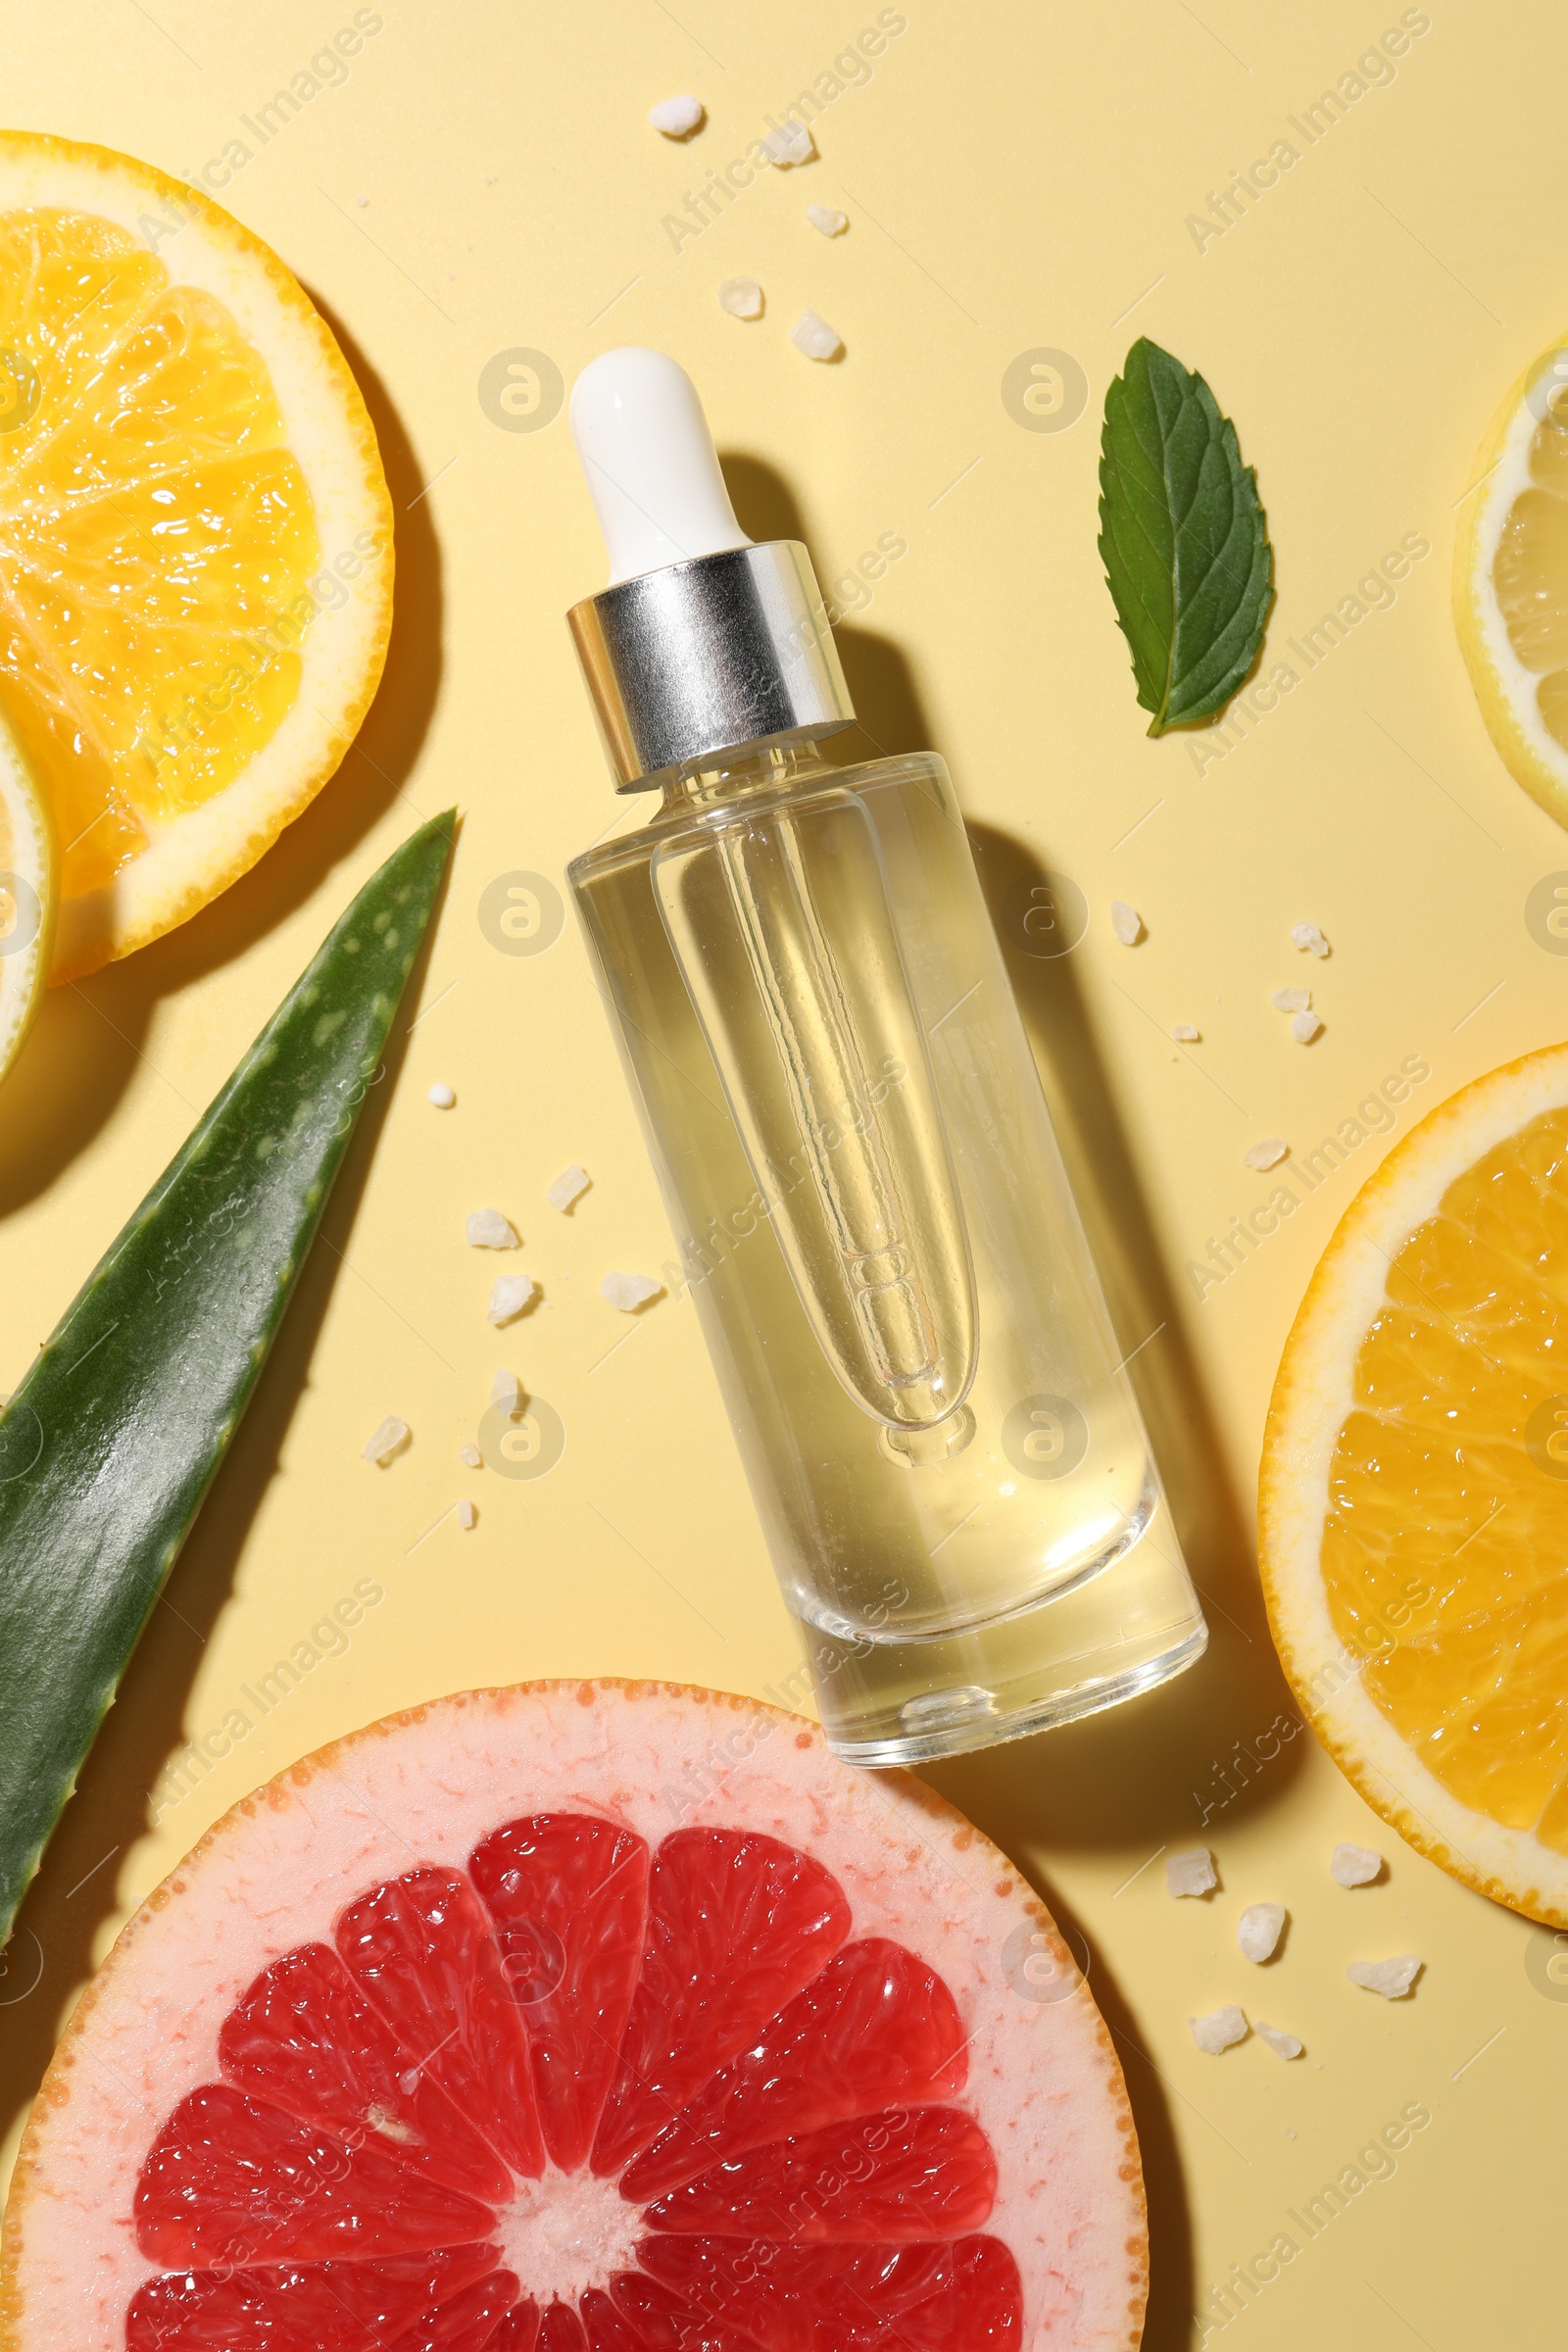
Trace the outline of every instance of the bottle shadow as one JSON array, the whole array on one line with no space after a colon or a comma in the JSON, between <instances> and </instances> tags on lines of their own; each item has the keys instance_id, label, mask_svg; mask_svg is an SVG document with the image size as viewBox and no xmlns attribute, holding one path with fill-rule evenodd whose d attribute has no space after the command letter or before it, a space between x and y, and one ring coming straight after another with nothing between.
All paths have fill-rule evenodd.
<instances>
[{"instance_id":1,"label":"bottle shadow","mask_svg":"<svg viewBox=\"0 0 1568 2352\"><path fill-rule=\"evenodd\" d=\"M385 667L376 696L337 773L253 868L195 916L133 956L86 978L51 989L7 1082L0 1131L0 1219L44 1194L101 1131L116 1107L144 1050L158 1003L237 957L304 903L400 795L429 726L442 667L442 588L440 553L414 452L384 385L339 320L313 295L341 346L374 424L394 509L396 578L393 624ZM426 813L410 804L411 828Z\"/></svg>"},{"instance_id":2,"label":"bottle shadow","mask_svg":"<svg viewBox=\"0 0 1568 2352\"><path fill-rule=\"evenodd\" d=\"M1032 1881L1049 1881L1053 1856L1089 1850L1125 1856L1129 1878L1170 1849L1194 1844L1281 1796L1305 1757L1303 1727L1268 1636L1246 1517L1229 1473L1172 1283L1072 954L1046 956L1023 915L1037 906L1049 871L1032 845L973 817L965 825L1108 1302L1165 1483L1173 1521L1211 1628L1207 1655L1169 1686L1099 1717L925 1769L923 1776L1000 1845ZM1148 2036L1104 1951L1091 1950L1091 1988L1121 2059L1139 2133L1150 2206L1152 2286L1145 2352L1187 2352L1195 2288L1188 2196L1168 2092L1147 2049ZM825 747L841 761L929 749L932 738L911 669L894 642L849 623L836 636L859 724ZM1053 1912L1083 1951L1088 1934L1053 1887L1042 1886Z\"/></svg>"},{"instance_id":3,"label":"bottle shadow","mask_svg":"<svg viewBox=\"0 0 1568 2352\"><path fill-rule=\"evenodd\" d=\"M119 1908L116 1865L158 1817L199 1792L200 1750L192 1750L191 1787L161 1801L154 1790L170 1757L221 1722L189 1722L189 1700L201 1654L228 1598L252 1525L274 1477L331 1297L341 1276L369 1167L407 1050L410 1021L402 1008L260 1382L166 1586L152 1612L18 1915L11 1940L0 1957L0 2141L35 2093L63 2024L66 2005L95 1966L100 1929ZM450 880L450 859L419 956L409 977L402 1007L417 1003ZM194 1843L202 1826L199 1798L182 1847Z\"/></svg>"}]
</instances>

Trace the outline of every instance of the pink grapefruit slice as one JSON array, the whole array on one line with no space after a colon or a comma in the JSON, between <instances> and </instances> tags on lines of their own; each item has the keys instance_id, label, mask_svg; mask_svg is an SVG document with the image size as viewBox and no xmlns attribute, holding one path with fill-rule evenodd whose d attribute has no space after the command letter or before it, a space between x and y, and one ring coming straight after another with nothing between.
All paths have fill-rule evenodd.
<instances>
[{"instance_id":1,"label":"pink grapefruit slice","mask_svg":"<svg viewBox=\"0 0 1568 2352\"><path fill-rule=\"evenodd\" d=\"M1001 1853L918 1783L846 1767L800 1719L751 1702L663 1685L542 1684L457 1696L382 1722L306 1759L226 1815L131 1921L74 2015L32 2112L7 2218L0 2343L10 2352L930 2352L1136 2345L1148 2278L1143 2186L1124 2085L1106 2031L1042 1906Z\"/></svg>"}]
</instances>

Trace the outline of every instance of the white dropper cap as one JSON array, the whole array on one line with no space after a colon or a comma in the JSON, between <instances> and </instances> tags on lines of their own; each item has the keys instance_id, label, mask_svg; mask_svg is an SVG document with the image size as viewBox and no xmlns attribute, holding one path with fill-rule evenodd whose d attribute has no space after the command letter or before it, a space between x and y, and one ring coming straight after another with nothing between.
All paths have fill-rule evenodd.
<instances>
[{"instance_id":1,"label":"white dropper cap","mask_svg":"<svg viewBox=\"0 0 1568 2352\"><path fill-rule=\"evenodd\" d=\"M684 370L667 354L633 345L607 352L589 364L576 380L570 399L570 425L610 557L610 586L673 564L753 545L736 520L697 391Z\"/></svg>"}]
</instances>

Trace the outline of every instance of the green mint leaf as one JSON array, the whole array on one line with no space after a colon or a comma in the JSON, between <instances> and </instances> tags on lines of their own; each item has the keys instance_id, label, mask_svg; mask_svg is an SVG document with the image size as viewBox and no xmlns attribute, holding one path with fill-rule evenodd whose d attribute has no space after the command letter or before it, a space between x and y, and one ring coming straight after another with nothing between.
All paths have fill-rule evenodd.
<instances>
[{"instance_id":1,"label":"green mint leaf","mask_svg":"<svg viewBox=\"0 0 1568 2352\"><path fill-rule=\"evenodd\" d=\"M1221 710L1256 662L1272 593L1272 556L1252 467L1243 466L1234 424L1221 415L1207 384L1157 345L1141 337L1107 391L1102 444L1099 548L1119 623L1130 647L1140 705L1152 713L1149 735L1199 722Z\"/></svg>"}]
</instances>

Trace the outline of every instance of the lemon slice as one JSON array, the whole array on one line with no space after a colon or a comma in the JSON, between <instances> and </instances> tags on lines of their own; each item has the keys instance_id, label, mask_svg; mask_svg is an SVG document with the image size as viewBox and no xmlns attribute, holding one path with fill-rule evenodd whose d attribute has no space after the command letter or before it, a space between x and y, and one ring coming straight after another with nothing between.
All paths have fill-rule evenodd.
<instances>
[{"instance_id":1,"label":"lemon slice","mask_svg":"<svg viewBox=\"0 0 1568 2352\"><path fill-rule=\"evenodd\" d=\"M1484 1893L1539 1920L1568 1928L1568 1045L1506 1065L1461 1090L1403 1139L1351 1203L1316 1271L1288 1342L1272 1398L1260 1478L1260 1562L1275 1640L1288 1675L1320 1739L1364 1795L1408 1841Z\"/></svg>"},{"instance_id":2,"label":"lemon slice","mask_svg":"<svg viewBox=\"0 0 1568 2352\"><path fill-rule=\"evenodd\" d=\"M1456 541L1453 606L1459 641L1489 732L1514 776L1550 814L1568 824L1568 343L1543 352L1511 390L1494 418L1478 456Z\"/></svg>"},{"instance_id":3,"label":"lemon slice","mask_svg":"<svg viewBox=\"0 0 1568 2352\"><path fill-rule=\"evenodd\" d=\"M0 132L0 702L51 800L60 854L61 907L52 977L72 977L135 949L190 915L247 868L333 772L368 705L385 660L392 593L392 516L373 432L357 386L329 330L278 258L210 201L131 158L40 135Z\"/></svg>"},{"instance_id":4,"label":"lemon slice","mask_svg":"<svg viewBox=\"0 0 1568 2352\"><path fill-rule=\"evenodd\" d=\"M57 900L55 844L47 806L25 760L8 731L0 724L0 1080L8 1071L34 1017L43 991L56 921Z\"/></svg>"}]
</instances>

